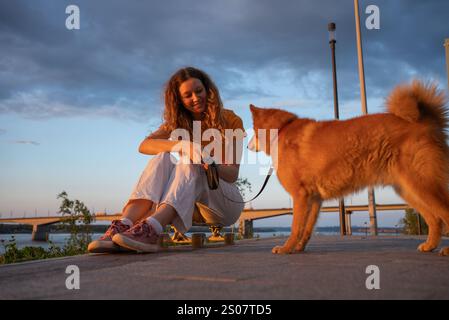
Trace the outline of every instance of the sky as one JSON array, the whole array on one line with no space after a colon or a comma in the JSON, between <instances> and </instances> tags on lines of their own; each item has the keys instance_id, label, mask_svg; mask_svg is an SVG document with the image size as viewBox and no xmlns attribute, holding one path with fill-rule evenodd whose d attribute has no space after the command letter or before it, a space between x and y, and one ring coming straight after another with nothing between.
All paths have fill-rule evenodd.
<instances>
[{"instance_id":1,"label":"sky","mask_svg":"<svg viewBox=\"0 0 449 320\"><path fill-rule=\"evenodd\" d=\"M53 1L0 0L0 213L2 217L56 215L60 204L57 195L65 190L71 199L79 199L95 212L119 213L150 157L137 153L139 143L162 122L164 84L177 69L187 66L195 66L207 72L218 86L225 106L240 116L248 130L252 127L249 105L281 108L295 113L299 116L324 120L333 118L333 102L331 57L327 27L329 22L335 22L337 27L336 57L340 111L340 119L347 119L361 114L354 12L353 1L306 0L207 0L121 1L117 0ZM392 1L360 1L360 7L368 107L369 113L382 112L385 98L395 85L417 78L435 81L447 91L444 39L449 37L448 19L449 1L396 0ZM274 175L261 196L250 204L254 208L283 208L292 206L289 197ZM253 193L246 193L246 199L259 192L270 159L261 157L266 165L241 165L240 176L251 181ZM80 11L80 29L66 29L66 8L76 4ZM367 29L364 22L371 15L364 12L368 5L376 5L380 11L379 29ZM377 203L403 203L388 187L375 189ZM378 212L379 226L395 226L402 213ZM256 226L290 226L291 216L256 221ZM338 214L321 213L318 226L338 225ZM367 192L345 198L347 204L367 204ZM363 225L368 219L367 213L353 214L353 225Z\"/></svg>"}]
</instances>

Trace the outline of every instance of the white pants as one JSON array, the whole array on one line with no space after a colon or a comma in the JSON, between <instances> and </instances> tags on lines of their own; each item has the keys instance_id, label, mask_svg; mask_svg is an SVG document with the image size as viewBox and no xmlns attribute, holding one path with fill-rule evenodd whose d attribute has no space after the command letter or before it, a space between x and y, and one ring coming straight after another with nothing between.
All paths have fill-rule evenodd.
<instances>
[{"instance_id":1,"label":"white pants","mask_svg":"<svg viewBox=\"0 0 449 320\"><path fill-rule=\"evenodd\" d=\"M234 224L240 216L244 206L244 203L236 203L226 199L223 195L235 201L243 201L239 191L236 185L220 179L218 189L214 190L210 190L208 186L205 171L201 165L197 164L185 164L180 161L179 162L169 153L160 153L151 159L142 174L131 195L129 200L142 199L151 200L158 207L163 204L167 204L171 206L176 210L177 216L173 222L174 227L182 233L187 232L192 225L192 220L196 202L199 202L213 209L205 214L202 211L202 216L206 223L220 224L226 226Z\"/></svg>"}]
</instances>

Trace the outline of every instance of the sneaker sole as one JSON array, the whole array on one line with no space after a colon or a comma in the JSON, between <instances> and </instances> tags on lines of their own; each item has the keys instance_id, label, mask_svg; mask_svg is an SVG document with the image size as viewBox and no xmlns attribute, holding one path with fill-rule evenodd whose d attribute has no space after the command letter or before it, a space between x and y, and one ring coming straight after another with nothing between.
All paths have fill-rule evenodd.
<instances>
[{"instance_id":1,"label":"sneaker sole","mask_svg":"<svg viewBox=\"0 0 449 320\"><path fill-rule=\"evenodd\" d=\"M134 251L146 253L154 253L159 251L159 246L156 244L147 244L136 241L124 236L121 234L117 234L113 236L112 241L117 245Z\"/></svg>"},{"instance_id":2,"label":"sneaker sole","mask_svg":"<svg viewBox=\"0 0 449 320\"><path fill-rule=\"evenodd\" d=\"M91 242L88 246L88 252L91 253L112 253L129 252L128 248L123 248L115 244L114 242L105 240L98 240Z\"/></svg>"}]
</instances>

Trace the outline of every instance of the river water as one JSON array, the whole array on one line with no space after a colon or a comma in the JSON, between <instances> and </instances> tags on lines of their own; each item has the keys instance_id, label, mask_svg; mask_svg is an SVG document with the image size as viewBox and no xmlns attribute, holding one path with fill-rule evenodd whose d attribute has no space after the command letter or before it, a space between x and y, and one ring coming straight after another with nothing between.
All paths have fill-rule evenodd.
<instances>
[{"instance_id":1,"label":"river water","mask_svg":"<svg viewBox=\"0 0 449 320\"><path fill-rule=\"evenodd\" d=\"M14 237L18 248L22 248L26 246L40 246L46 249L48 249L50 245L48 242L34 241L31 240L31 234L0 234L0 241L5 240L4 244L6 243ZM49 235L49 239L54 245L58 246L63 247L70 236L70 234L66 233L55 233ZM281 237L285 237L289 236L290 232L286 231L273 231L269 232L259 232L255 233L254 237L258 238ZM332 232L315 232L316 235L338 235L338 233ZM95 240L99 238L103 233L95 233L92 235L92 239ZM6 251L4 245L0 244L0 254L2 254ZM366 233L353 233L354 236L364 236ZM390 233L387 235L396 235ZM188 237L191 233L187 233Z\"/></svg>"},{"instance_id":2,"label":"river water","mask_svg":"<svg viewBox=\"0 0 449 320\"><path fill-rule=\"evenodd\" d=\"M22 248L28 246L40 246L48 250L50 243L46 242L38 241L31 241L31 234L0 234L0 241L5 240L4 244L8 243L14 236L14 238L18 248ZM49 234L49 241L53 242L54 245L58 246L63 247L71 235L67 233L56 233L54 234ZM255 233L255 237L265 238L275 236L288 236L290 232L261 232L256 234ZM92 235L92 239L95 240L102 236L102 233L95 233ZM5 251L5 246L0 244L0 254L3 254ZM187 236L190 236L190 233L187 233Z\"/></svg>"}]
</instances>

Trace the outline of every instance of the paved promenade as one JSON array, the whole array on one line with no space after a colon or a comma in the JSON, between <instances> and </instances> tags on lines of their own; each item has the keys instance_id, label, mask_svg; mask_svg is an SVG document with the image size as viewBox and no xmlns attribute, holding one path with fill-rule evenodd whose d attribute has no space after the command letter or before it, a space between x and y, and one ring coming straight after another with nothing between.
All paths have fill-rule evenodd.
<instances>
[{"instance_id":1,"label":"paved promenade","mask_svg":"<svg viewBox=\"0 0 449 320\"><path fill-rule=\"evenodd\" d=\"M271 247L282 243L286 238L243 240L232 246L211 247L195 250L188 248L177 248L155 254L88 255L10 265L0 266L0 299L113 299L117 298L124 299L449 299L449 257L439 257L437 252L424 254L417 252L416 248L424 237L362 237L314 236L305 253L281 256L271 254ZM80 271L80 290L67 290L65 283L68 276L65 272L68 265L77 265ZM368 265L378 266L380 274L379 289L368 290L365 283L370 274L365 273ZM445 238L442 243L449 247L449 239Z\"/></svg>"}]
</instances>

